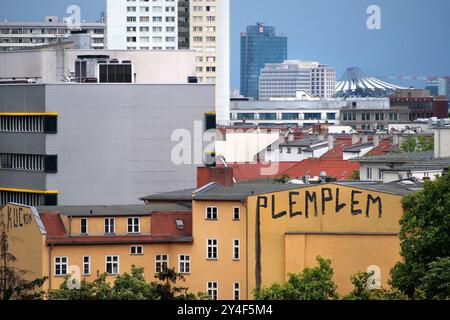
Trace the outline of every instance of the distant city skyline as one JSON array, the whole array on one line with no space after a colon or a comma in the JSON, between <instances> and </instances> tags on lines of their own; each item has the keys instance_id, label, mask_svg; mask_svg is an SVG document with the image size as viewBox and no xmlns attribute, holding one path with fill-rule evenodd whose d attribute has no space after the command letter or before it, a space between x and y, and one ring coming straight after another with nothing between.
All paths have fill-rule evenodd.
<instances>
[{"instance_id":1,"label":"distant city skyline","mask_svg":"<svg viewBox=\"0 0 450 320\"><path fill-rule=\"evenodd\" d=\"M373 76L450 76L450 31L450 20L448 16L450 9L450 0L398 0L394 1L384 0L345 0L340 1L318 0L232 0L232 24L231 28L232 40L232 88L239 88L240 66L240 34L245 31L246 27L257 22L264 22L269 26L275 26L278 32L288 35L288 59L315 60L336 67L338 80L348 67L358 66L367 74ZM97 21L104 10L104 0L44 0L37 2L33 0L0 0L0 21L40 21L47 15L67 16L66 9L69 5L75 4L80 6L83 21ZM366 11L371 4L377 4L381 10L381 30L369 30L365 22L369 16ZM399 81L382 78L380 79L404 86L414 85L418 87L425 87L425 81Z\"/></svg>"}]
</instances>

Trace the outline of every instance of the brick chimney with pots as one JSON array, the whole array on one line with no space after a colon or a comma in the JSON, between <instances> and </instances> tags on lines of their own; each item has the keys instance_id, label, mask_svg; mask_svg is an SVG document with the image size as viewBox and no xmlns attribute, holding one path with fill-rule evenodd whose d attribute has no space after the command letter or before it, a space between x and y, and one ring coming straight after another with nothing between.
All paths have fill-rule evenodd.
<instances>
[{"instance_id":1,"label":"brick chimney with pots","mask_svg":"<svg viewBox=\"0 0 450 320\"><path fill-rule=\"evenodd\" d=\"M226 187L231 187L234 185L233 178L233 168L229 167L197 167L197 188L201 188L210 183L215 182Z\"/></svg>"}]
</instances>

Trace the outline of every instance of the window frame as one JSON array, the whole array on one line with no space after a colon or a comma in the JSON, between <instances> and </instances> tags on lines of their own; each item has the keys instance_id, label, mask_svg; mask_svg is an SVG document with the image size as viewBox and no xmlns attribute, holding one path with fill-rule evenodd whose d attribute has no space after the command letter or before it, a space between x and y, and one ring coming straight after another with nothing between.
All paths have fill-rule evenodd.
<instances>
[{"instance_id":1,"label":"window frame","mask_svg":"<svg viewBox=\"0 0 450 320\"><path fill-rule=\"evenodd\" d=\"M240 261L240 256L241 258L240 251L240 239L233 239L233 252L232 250L233 261ZM237 257L236 254L236 252L237 253ZM237 241L237 246L236 244ZM236 251L237 248L237 252Z\"/></svg>"},{"instance_id":2,"label":"window frame","mask_svg":"<svg viewBox=\"0 0 450 320\"><path fill-rule=\"evenodd\" d=\"M115 218L114 218L108 217L110 218L104 218L104 234L107 235L114 235L116 230L115 226L116 228ZM111 229L113 229L113 232L111 232ZM111 221L113 222L111 225ZM108 233L107 231L108 228Z\"/></svg>"},{"instance_id":3,"label":"window frame","mask_svg":"<svg viewBox=\"0 0 450 320\"><path fill-rule=\"evenodd\" d=\"M140 234L141 232L141 218L139 217L128 217L127 220L127 233L130 234ZM138 231L135 231L136 225ZM130 227L132 228L132 232L130 232ZM134 220L137 220L137 226L135 223L136 221ZM131 223L130 225L130 221L131 219Z\"/></svg>"},{"instance_id":4,"label":"window frame","mask_svg":"<svg viewBox=\"0 0 450 320\"><path fill-rule=\"evenodd\" d=\"M55 256L54 259L54 276L57 277L64 277L68 275L68 271L69 261L68 256ZM65 273L62 273L62 266L65 265ZM57 273L57 264L60 268L60 273ZM62 259L65 259L65 262L62 262ZM59 263L58 261L57 263L57 259L60 259Z\"/></svg>"},{"instance_id":5,"label":"window frame","mask_svg":"<svg viewBox=\"0 0 450 320\"><path fill-rule=\"evenodd\" d=\"M219 292L218 281L207 281L206 288L207 291L206 291L209 296L210 296L211 300L216 301L219 299ZM210 294L210 290L214 292L215 292L215 297L212 297L214 296ZM210 285L211 283L211 287Z\"/></svg>"},{"instance_id":6,"label":"window frame","mask_svg":"<svg viewBox=\"0 0 450 320\"><path fill-rule=\"evenodd\" d=\"M206 239L206 256L207 260L212 261L216 261L219 259L218 250L218 239L211 238L207 238L209 239ZM209 255L209 251L210 246L212 248L211 250L212 256L214 256L213 253L214 253L214 249L215 247L215 257L211 257ZM214 244L209 244L209 241L214 242L216 243Z\"/></svg>"},{"instance_id":7,"label":"window frame","mask_svg":"<svg viewBox=\"0 0 450 320\"><path fill-rule=\"evenodd\" d=\"M210 221L218 221L218 219L219 211L217 206L206 206L205 209L205 220ZM208 209L210 209L212 210L211 215L211 217L208 216ZM214 219L213 209L215 209L215 217Z\"/></svg>"},{"instance_id":8,"label":"window frame","mask_svg":"<svg viewBox=\"0 0 450 320\"><path fill-rule=\"evenodd\" d=\"M83 256L83 273L82 271L83 276L89 276L91 273L91 257L89 256ZM84 272L86 271L86 267L87 265L88 272ZM86 263L86 257L88 261Z\"/></svg>"},{"instance_id":9,"label":"window frame","mask_svg":"<svg viewBox=\"0 0 450 320\"><path fill-rule=\"evenodd\" d=\"M157 274L163 271L164 270L163 265L164 261L166 264L166 268L168 269L170 264L169 263L169 254L155 254L155 273ZM158 259L158 256L161 256L161 258L164 256L166 256L166 260L160 259ZM158 263L161 263L160 270L159 272L158 270Z\"/></svg>"},{"instance_id":10,"label":"window frame","mask_svg":"<svg viewBox=\"0 0 450 320\"><path fill-rule=\"evenodd\" d=\"M88 235L89 233L89 227L88 218L81 218L80 221L80 234L83 235ZM83 232L83 221L85 221L85 232Z\"/></svg>"},{"instance_id":11,"label":"window frame","mask_svg":"<svg viewBox=\"0 0 450 320\"><path fill-rule=\"evenodd\" d=\"M180 274L187 274L185 275L191 274L191 255L189 254L179 254L178 257L178 270ZM181 265L183 264L184 270L182 271ZM182 257L184 257L184 260L181 260ZM188 260L186 260L186 257L188 257ZM185 267L188 266L188 268Z\"/></svg>"},{"instance_id":12,"label":"window frame","mask_svg":"<svg viewBox=\"0 0 450 320\"><path fill-rule=\"evenodd\" d=\"M120 275L120 256L118 255L106 255L105 258L105 272L106 272L108 276L116 276ZM114 264L117 264L117 273L109 273L108 270L108 263L112 264L111 265L112 269L111 271L114 271ZM108 262L108 258L111 258L111 260L112 261ZM114 261L114 258L117 258L117 261Z\"/></svg>"},{"instance_id":13,"label":"window frame","mask_svg":"<svg viewBox=\"0 0 450 320\"><path fill-rule=\"evenodd\" d=\"M241 208L239 206L235 206L234 208L233 206L233 221L240 221L241 219ZM237 209L237 213L236 211Z\"/></svg>"},{"instance_id":14,"label":"window frame","mask_svg":"<svg viewBox=\"0 0 450 320\"><path fill-rule=\"evenodd\" d=\"M130 248L130 255L135 256L140 256L144 255L144 246L142 245L131 245ZM133 253L133 248L136 249L141 248L141 252L140 253L136 251L137 252Z\"/></svg>"}]
</instances>

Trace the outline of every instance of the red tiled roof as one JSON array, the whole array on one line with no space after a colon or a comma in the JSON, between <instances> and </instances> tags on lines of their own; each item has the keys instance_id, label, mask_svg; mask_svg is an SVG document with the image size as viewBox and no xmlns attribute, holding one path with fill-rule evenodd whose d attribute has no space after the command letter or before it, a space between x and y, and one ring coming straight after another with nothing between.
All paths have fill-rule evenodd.
<instances>
[{"instance_id":1,"label":"red tiled roof","mask_svg":"<svg viewBox=\"0 0 450 320\"><path fill-rule=\"evenodd\" d=\"M339 180L346 180L350 178L354 170L359 170L360 166L359 163L351 161L343 160L334 160L312 159L307 159L286 170L282 175L286 174L293 178L299 178L305 176L320 176L321 172L325 171L327 175L335 177Z\"/></svg>"},{"instance_id":2,"label":"red tiled roof","mask_svg":"<svg viewBox=\"0 0 450 320\"><path fill-rule=\"evenodd\" d=\"M233 172L235 180L238 182L248 181L253 180L278 177L283 172L297 164L299 162L280 162L275 164L279 165L279 169L274 172L270 174L261 174L266 170L270 168L272 164L266 163L237 163L227 164L228 166L233 168L234 172Z\"/></svg>"},{"instance_id":3,"label":"red tiled roof","mask_svg":"<svg viewBox=\"0 0 450 320\"><path fill-rule=\"evenodd\" d=\"M157 212L152 214L151 235L143 235L91 236L79 236L71 237L67 234L59 213L39 213L47 233L46 240L48 244L65 244L69 245L80 244L112 244L135 243L158 243L181 242L192 242L192 212ZM176 220L183 220L185 228L181 230L177 228Z\"/></svg>"},{"instance_id":4,"label":"red tiled roof","mask_svg":"<svg viewBox=\"0 0 450 320\"><path fill-rule=\"evenodd\" d=\"M66 236L66 231L60 216L58 213L40 213L40 217L44 225L45 229L47 233L47 237L62 237Z\"/></svg>"},{"instance_id":5,"label":"red tiled roof","mask_svg":"<svg viewBox=\"0 0 450 320\"><path fill-rule=\"evenodd\" d=\"M155 243L183 242L192 242L192 237L178 237L159 235L150 235L148 236L94 236L72 237L64 236L66 237L47 237L47 244L63 244L67 245L86 244L132 244Z\"/></svg>"},{"instance_id":6,"label":"red tiled roof","mask_svg":"<svg viewBox=\"0 0 450 320\"><path fill-rule=\"evenodd\" d=\"M337 137L334 143L334 148L326 153L319 159L323 160L343 160L343 150L348 147L352 146L352 138L353 137L350 136L346 137Z\"/></svg>"},{"instance_id":7,"label":"red tiled roof","mask_svg":"<svg viewBox=\"0 0 450 320\"><path fill-rule=\"evenodd\" d=\"M192 236L192 212L153 212L151 217L151 234L165 236L163 235L178 236L182 237L185 236ZM176 220L182 220L184 224L184 229L181 230L177 228Z\"/></svg>"},{"instance_id":8,"label":"red tiled roof","mask_svg":"<svg viewBox=\"0 0 450 320\"><path fill-rule=\"evenodd\" d=\"M368 155L374 156L379 155L383 155L390 152L398 146L392 146L391 140L390 138L386 138L381 141L380 144L369 152Z\"/></svg>"}]
</instances>

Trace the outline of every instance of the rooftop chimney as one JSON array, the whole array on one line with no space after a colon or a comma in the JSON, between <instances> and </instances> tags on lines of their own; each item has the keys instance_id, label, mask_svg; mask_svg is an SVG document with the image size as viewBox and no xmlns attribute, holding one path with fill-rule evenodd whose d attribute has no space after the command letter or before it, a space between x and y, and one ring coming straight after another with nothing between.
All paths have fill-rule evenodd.
<instances>
[{"instance_id":1,"label":"rooftop chimney","mask_svg":"<svg viewBox=\"0 0 450 320\"><path fill-rule=\"evenodd\" d=\"M360 141L360 136L357 134L353 134L352 137L352 145L358 144Z\"/></svg>"},{"instance_id":2,"label":"rooftop chimney","mask_svg":"<svg viewBox=\"0 0 450 320\"><path fill-rule=\"evenodd\" d=\"M446 158L450 157L450 127L439 127L435 129L434 130L434 144L435 144L434 148L435 158Z\"/></svg>"},{"instance_id":3,"label":"rooftop chimney","mask_svg":"<svg viewBox=\"0 0 450 320\"><path fill-rule=\"evenodd\" d=\"M232 187L234 183L233 182L233 168L229 167L197 167L197 188L201 188L210 183L215 182L226 187Z\"/></svg>"},{"instance_id":4,"label":"rooftop chimney","mask_svg":"<svg viewBox=\"0 0 450 320\"><path fill-rule=\"evenodd\" d=\"M330 151L334 149L334 137L333 135L329 135L328 138L328 150Z\"/></svg>"},{"instance_id":5,"label":"rooftop chimney","mask_svg":"<svg viewBox=\"0 0 450 320\"><path fill-rule=\"evenodd\" d=\"M378 147L380 143L380 136L378 135L374 135L373 138L373 143L375 147Z\"/></svg>"}]
</instances>

